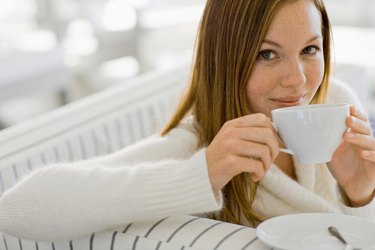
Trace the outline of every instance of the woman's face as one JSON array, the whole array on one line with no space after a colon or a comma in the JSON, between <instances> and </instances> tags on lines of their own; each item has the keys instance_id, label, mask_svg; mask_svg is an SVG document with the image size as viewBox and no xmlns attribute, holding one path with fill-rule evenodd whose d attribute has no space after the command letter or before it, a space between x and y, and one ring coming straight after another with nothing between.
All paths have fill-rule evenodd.
<instances>
[{"instance_id":1,"label":"woman's face","mask_svg":"<svg viewBox=\"0 0 375 250\"><path fill-rule=\"evenodd\" d=\"M323 41L321 30L321 17L320 13L311 0L299 0L298 1L286 2L276 14L272 22L264 40L251 76L247 84L247 96L251 113L263 113L270 116L271 110L282 107L301 105L310 103L322 80L324 72Z\"/></svg>"}]
</instances>

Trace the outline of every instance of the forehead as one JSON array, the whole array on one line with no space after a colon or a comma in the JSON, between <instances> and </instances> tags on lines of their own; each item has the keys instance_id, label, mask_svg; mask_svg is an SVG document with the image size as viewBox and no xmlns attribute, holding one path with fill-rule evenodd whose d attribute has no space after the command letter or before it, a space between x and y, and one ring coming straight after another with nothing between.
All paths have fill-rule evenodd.
<instances>
[{"instance_id":1,"label":"forehead","mask_svg":"<svg viewBox=\"0 0 375 250\"><path fill-rule=\"evenodd\" d=\"M287 38L291 38L301 36L321 35L321 26L322 24L320 11L319 11L312 0L298 0L296 1L285 1L276 13L272 21L266 36L268 38L273 38L271 37L280 38L284 37Z\"/></svg>"}]
</instances>

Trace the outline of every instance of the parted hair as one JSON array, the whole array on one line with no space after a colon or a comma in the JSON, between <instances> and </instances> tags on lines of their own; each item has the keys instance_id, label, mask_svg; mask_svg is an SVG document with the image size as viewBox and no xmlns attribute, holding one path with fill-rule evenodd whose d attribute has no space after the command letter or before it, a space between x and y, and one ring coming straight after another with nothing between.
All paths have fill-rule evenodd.
<instances>
[{"instance_id":1,"label":"parted hair","mask_svg":"<svg viewBox=\"0 0 375 250\"><path fill-rule=\"evenodd\" d=\"M281 5L291 1L309 1L307 0L207 0L205 8L200 23L197 35L195 53L189 82L172 117L163 130L162 135L166 134L175 127L188 115L193 115L198 125L198 143L197 148L208 146L226 121L250 114L246 92L246 86L251 74L263 41L272 20ZM232 223L240 223L240 216L244 216L250 224L257 224L265 219L258 215L251 207L256 194L257 184L253 182L248 173L242 173L231 180L223 189L224 201L224 209L217 214L215 218ZM311 103L321 103L325 100L329 83L331 44L331 29L329 20L323 0L312 0L321 14L322 25L323 49L325 66L323 79Z\"/></svg>"}]
</instances>

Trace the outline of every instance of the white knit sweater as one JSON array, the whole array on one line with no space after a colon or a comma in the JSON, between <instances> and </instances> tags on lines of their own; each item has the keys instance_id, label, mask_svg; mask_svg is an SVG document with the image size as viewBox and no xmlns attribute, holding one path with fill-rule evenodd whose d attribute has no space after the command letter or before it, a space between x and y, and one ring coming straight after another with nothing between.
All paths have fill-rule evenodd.
<instances>
[{"instance_id":1,"label":"white knit sweater","mask_svg":"<svg viewBox=\"0 0 375 250\"><path fill-rule=\"evenodd\" d=\"M108 156L70 164L60 164L39 169L10 189L0 198L0 231L20 237L41 240L73 239L98 231L142 219L182 214L194 214L220 210L222 203L221 196L213 193L208 176L204 149L196 150L197 138L192 120L188 120L164 137L156 135ZM350 214L368 218L375 221L375 201L361 208L349 208L342 203L334 181L325 164L303 166L295 162L297 182L291 179L273 164L260 183L253 209L267 217L272 217L277 215L302 212L329 212ZM333 83L329 93L328 102L344 102L358 104L352 93L346 88Z\"/></svg>"}]
</instances>

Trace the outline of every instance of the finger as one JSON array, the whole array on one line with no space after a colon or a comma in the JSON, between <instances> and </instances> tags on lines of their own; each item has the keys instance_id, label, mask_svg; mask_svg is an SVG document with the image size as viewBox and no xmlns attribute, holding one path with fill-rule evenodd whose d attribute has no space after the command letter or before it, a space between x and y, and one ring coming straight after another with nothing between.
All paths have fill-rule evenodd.
<instances>
[{"instance_id":1,"label":"finger","mask_svg":"<svg viewBox=\"0 0 375 250\"><path fill-rule=\"evenodd\" d=\"M272 163L272 159L270 150L268 146L266 145L261 144L252 142L245 141L241 141L234 146L236 151L235 154L242 157L253 159L257 159L262 163L265 170L268 170L270 166Z\"/></svg>"},{"instance_id":2,"label":"finger","mask_svg":"<svg viewBox=\"0 0 375 250\"><path fill-rule=\"evenodd\" d=\"M234 176L244 172L250 173L255 175L259 177L263 176L264 172L263 164L257 159L253 157L249 157L237 156L234 158L232 158L233 162L231 165L233 166L233 171L232 176Z\"/></svg>"},{"instance_id":3,"label":"finger","mask_svg":"<svg viewBox=\"0 0 375 250\"><path fill-rule=\"evenodd\" d=\"M374 150L375 150L375 140L372 136L355 133L350 132L346 132L344 136L344 139L348 142L354 144L363 148L363 149Z\"/></svg>"},{"instance_id":4,"label":"finger","mask_svg":"<svg viewBox=\"0 0 375 250\"><path fill-rule=\"evenodd\" d=\"M372 130L370 124L367 122L363 120L353 116L351 116L346 119L346 123L348 127L358 133L366 135L370 135L372 134Z\"/></svg>"},{"instance_id":5,"label":"finger","mask_svg":"<svg viewBox=\"0 0 375 250\"><path fill-rule=\"evenodd\" d=\"M351 116L357 117L359 119L365 122L368 122L368 118L367 118L366 114L365 114L359 110L353 105L351 106L350 107L350 112Z\"/></svg>"},{"instance_id":6,"label":"finger","mask_svg":"<svg viewBox=\"0 0 375 250\"><path fill-rule=\"evenodd\" d=\"M370 161L375 162L375 151L364 150L361 152L361 156L365 159Z\"/></svg>"},{"instance_id":7,"label":"finger","mask_svg":"<svg viewBox=\"0 0 375 250\"><path fill-rule=\"evenodd\" d=\"M279 152L279 138L277 134L274 130L275 129L254 127L252 128L241 128L237 129L234 133L238 133L237 136L243 140L247 140L246 141L259 143L265 145L269 147L271 154L271 158L274 159L276 158Z\"/></svg>"},{"instance_id":8,"label":"finger","mask_svg":"<svg viewBox=\"0 0 375 250\"><path fill-rule=\"evenodd\" d=\"M240 167L240 172L246 172L251 174L253 176L251 177L254 182L258 182L261 178L262 179L265 173L265 168L264 170L263 165L258 159L254 158L240 157L239 161Z\"/></svg>"},{"instance_id":9,"label":"finger","mask_svg":"<svg viewBox=\"0 0 375 250\"><path fill-rule=\"evenodd\" d=\"M270 118L265 115L261 113L258 113L254 114L248 115L229 121L229 122L231 126L239 128L244 127L266 127L270 128L272 127L272 123Z\"/></svg>"},{"instance_id":10,"label":"finger","mask_svg":"<svg viewBox=\"0 0 375 250\"><path fill-rule=\"evenodd\" d=\"M269 169L272 163L271 153L269 148L268 147L264 145L261 145L255 148L252 148L251 156L250 157L257 159L263 164L263 168L266 172Z\"/></svg>"}]
</instances>

